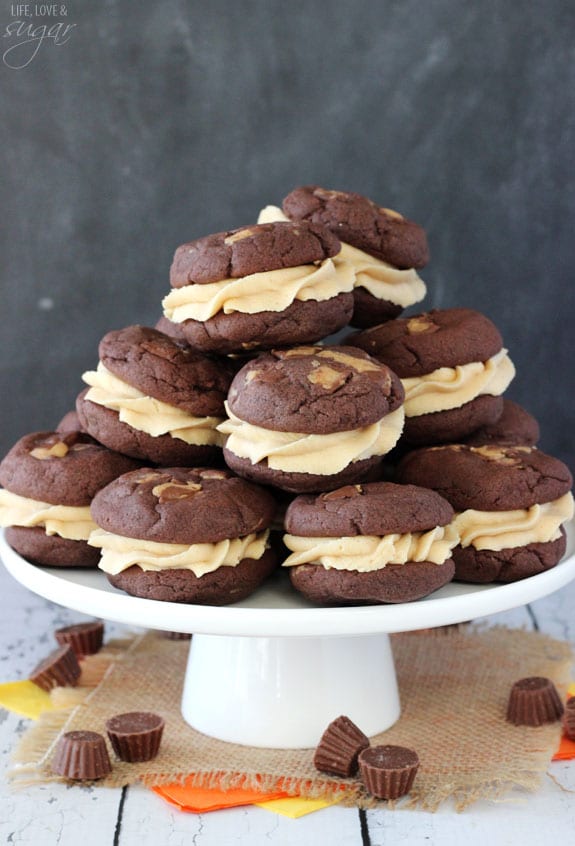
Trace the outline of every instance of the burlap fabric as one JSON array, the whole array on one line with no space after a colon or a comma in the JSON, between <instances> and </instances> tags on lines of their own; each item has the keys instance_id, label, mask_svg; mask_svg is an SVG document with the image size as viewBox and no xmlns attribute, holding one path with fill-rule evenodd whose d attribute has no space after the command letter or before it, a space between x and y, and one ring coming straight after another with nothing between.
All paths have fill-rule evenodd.
<instances>
[{"instance_id":1,"label":"burlap fabric","mask_svg":"<svg viewBox=\"0 0 575 846\"><path fill-rule=\"evenodd\" d=\"M389 743L409 746L418 752L421 764L413 789L402 805L433 810L450 797L460 809L481 798L499 799L518 790L536 790L558 745L561 731L559 723L536 728L516 727L506 723L505 714L510 685L521 676L543 675L553 679L562 696L566 692L572 655L568 645L535 632L500 628L478 629L468 627L399 634L392 637L403 712L396 726L371 739L372 744ZM180 716L180 698L189 644L151 632L86 661L81 688L55 691L58 706L70 704L72 708L46 713L22 740L15 756L14 780L24 783L62 780L50 773L50 762L58 737L65 731L88 729L105 734L105 721L114 714L132 710L151 710L165 717L166 728L159 756L149 763L129 764L113 759L113 773L97 785L118 786L140 781L148 785L177 781L193 772L197 785L275 787L281 778L284 790L306 796L328 796L345 790L344 803L368 808L379 804L364 792L359 779L330 779L313 768L313 750L271 750L251 748L214 740L190 728Z\"/></svg>"}]
</instances>

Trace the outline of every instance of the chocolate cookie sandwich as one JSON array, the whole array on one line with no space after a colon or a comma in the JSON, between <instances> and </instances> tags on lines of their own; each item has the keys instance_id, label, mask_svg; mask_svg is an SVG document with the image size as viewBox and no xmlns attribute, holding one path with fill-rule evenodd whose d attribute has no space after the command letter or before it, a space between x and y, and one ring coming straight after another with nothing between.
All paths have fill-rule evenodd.
<instances>
[{"instance_id":1,"label":"chocolate cookie sandwich","mask_svg":"<svg viewBox=\"0 0 575 846\"><path fill-rule=\"evenodd\" d=\"M6 540L13 549L32 563L60 567L97 567L100 553L86 543L89 535L96 526L90 515L90 504L96 493L116 477L137 467L138 463L95 442L89 435L78 432L39 432L26 435L15 444L0 464L0 525L4 527Z\"/></svg>"},{"instance_id":2,"label":"chocolate cookie sandwich","mask_svg":"<svg viewBox=\"0 0 575 846\"><path fill-rule=\"evenodd\" d=\"M346 341L361 348L393 369L401 379L405 392L405 423L404 440L410 444L421 445L461 441L478 429L496 423L503 411L503 394L516 373L497 328L485 315L467 308L453 308L427 312L408 318L400 318L352 335Z\"/></svg>"},{"instance_id":3,"label":"chocolate cookie sandwich","mask_svg":"<svg viewBox=\"0 0 575 846\"><path fill-rule=\"evenodd\" d=\"M426 596L450 581L454 573L451 551L459 539L453 525L454 512L449 503L434 491L411 485L397 485L387 481L348 486L316 496L302 494L292 502L286 513L284 543L291 553L282 564L289 569L292 585L314 603L325 605L352 605L407 602Z\"/></svg>"},{"instance_id":4,"label":"chocolate cookie sandwich","mask_svg":"<svg viewBox=\"0 0 575 846\"><path fill-rule=\"evenodd\" d=\"M401 460L397 470L397 478L402 482L426 486L435 490L451 503L457 514L454 524L461 540L454 549L455 579L473 583L513 582L555 567L565 552L566 542L563 524L573 518L572 476L568 468L559 460L531 447L444 445L413 451Z\"/></svg>"},{"instance_id":5,"label":"chocolate cookie sandwich","mask_svg":"<svg viewBox=\"0 0 575 846\"><path fill-rule=\"evenodd\" d=\"M333 259L340 251L340 241L321 224L281 222L249 226L208 236L177 247L170 272L171 291L163 300L164 316L181 327L182 334L193 347L211 352L228 353L317 341L345 326L352 314L354 274L348 264L334 263Z\"/></svg>"},{"instance_id":6,"label":"chocolate cookie sandwich","mask_svg":"<svg viewBox=\"0 0 575 846\"><path fill-rule=\"evenodd\" d=\"M216 428L225 416L224 400L232 378L232 369L224 360L215 360L156 330L136 325L107 333L99 344L99 362L97 370L84 373L82 378L91 387L81 393L77 401L77 411L83 428L99 441L114 450L145 461L167 465L194 465L212 463L220 457L223 438Z\"/></svg>"},{"instance_id":7,"label":"chocolate cookie sandwich","mask_svg":"<svg viewBox=\"0 0 575 846\"><path fill-rule=\"evenodd\" d=\"M269 527L274 516L275 502L270 493L235 476L227 470L208 468L189 469L177 468L145 468L124 475L102 490L92 502L92 515L98 527L90 536L90 544L102 551L100 566L112 585L134 596L172 602L223 605L239 601L253 592L275 567L275 556L268 543Z\"/></svg>"},{"instance_id":8,"label":"chocolate cookie sandwich","mask_svg":"<svg viewBox=\"0 0 575 846\"><path fill-rule=\"evenodd\" d=\"M311 346L274 351L261 355L244 366L234 377L226 404L228 419L217 428L227 436L224 452L225 462L239 475L295 493L328 490L352 482L363 481L380 468L382 457L397 443L403 427L403 390L399 379L390 369L358 349L336 346L331 347Z\"/></svg>"},{"instance_id":9,"label":"chocolate cookie sandwich","mask_svg":"<svg viewBox=\"0 0 575 846\"><path fill-rule=\"evenodd\" d=\"M482 427L474 432L469 437L465 439L465 443L471 446L478 446L491 444L535 446L540 439L540 429L538 421L522 406L504 397L502 414L496 422Z\"/></svg>"},{"instance_id":10,"label":"chocolate cookie sandwich","mask_svg":"<svg viewBox=\"0 0 575 846\"><path fill-rule=\"evenodd\" d=\"M182 329L182 325L171 321L162 314L155 324L154 328L171 337L178 341L182 341L187 343Z\"/></svg>"},{"instance_id":11,"label":"chocolate cookie sandwich","mask_svg":"<svg viewBox=\"0 0 575 846\"><path fill-rule=\"evenodd\" d=\"M260 221L287 219L323 224L341 240L342 248L338 258L351 264L355 272L353 325L362 327L374 325L396 317L407 307L421 301L425 296L427 287L415 271L428 263L429 255L426 234L422 227L392 210L378 206L371 200L361 194L330 190L315 186L307 186L294 189L284 200L282 210L269 205L260 214Z\"/></svg>"}]
</instances>

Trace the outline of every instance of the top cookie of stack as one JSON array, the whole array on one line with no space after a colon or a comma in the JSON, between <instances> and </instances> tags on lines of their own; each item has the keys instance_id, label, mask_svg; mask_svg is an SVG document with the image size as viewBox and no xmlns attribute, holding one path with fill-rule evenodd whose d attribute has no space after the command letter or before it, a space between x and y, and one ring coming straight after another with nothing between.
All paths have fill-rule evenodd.
<instances>
[{"instance_id":1,"label":"top cookie of stack","mask_svg":"<svg viewBox=\"0 0 575 846\"><path fill-rule=\"evenodd\" d=\"M282 222L249 226L208 236L181 246L176 250L170 273L171 292L163 300L165 318L177 327L176 333L198 350L221 353L234 353L316 341L342 328L348 323L352 313L354 274L349 264L333 260L340 252L340 241L323 225L304 222ZM169 323L160 327L171 334Z\"/></svg>"}]
</instances>

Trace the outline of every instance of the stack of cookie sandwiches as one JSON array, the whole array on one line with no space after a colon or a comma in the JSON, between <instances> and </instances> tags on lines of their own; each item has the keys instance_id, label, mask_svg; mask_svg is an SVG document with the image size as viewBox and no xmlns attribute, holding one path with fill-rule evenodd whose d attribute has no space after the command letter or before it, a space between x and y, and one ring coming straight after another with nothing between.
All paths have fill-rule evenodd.
<instances>
[{"instance_id":1,"label":"stack of cookie sandwiches","mask_svg":"<svg viewBox=\"0 0 575 846\"><path fill-rule=\"evenodd\" d=\"M508 581L529 577L557 564L565 549L564 524L573 517L572 476L560 461L537 450L538 421L504 395L516 373L498 328L480 312L455 307L402 315L424 299L427 289L418 272L430 260L425 230L416 223L360 194L304 185L291 191L278 206L266 206L255 223L187 242L176 249L160 316L154 328L136 325L110 331L100 341L97 366L83 375L87 386L55 432L34 433L18 443L0 465L0 517L8 541L23 557L42 566L99 566L113 586L132 595L166 601L220 605L247 598L274 570L315 605L416 602L454 579L477 582Z\"/></svg>"}]
</instances>

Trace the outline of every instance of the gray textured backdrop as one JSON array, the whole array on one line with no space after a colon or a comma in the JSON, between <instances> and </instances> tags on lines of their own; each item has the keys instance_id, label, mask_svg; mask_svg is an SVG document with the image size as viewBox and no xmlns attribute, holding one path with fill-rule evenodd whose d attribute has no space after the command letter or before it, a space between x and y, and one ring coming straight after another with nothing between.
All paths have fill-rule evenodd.
<instances>
[{"instance_id":1,"label":"gray textured backdrop","mask_svg":"<svg viewBox=\"0 0 575 846\"><path fill-rule=\"evenodd\" d=\"M311 183L364 193L425 225L433 258L422 274L428 284L427 307L470 306L483 311L498 323L519 372L509 394L541 419L544 448L574 465L572 349L575 195L575 6L572 1L442 0L267 1L71 0L57 18L23 17L11 2L0 3L1 95L1 323L0 382L2 415L0 454L25 432L54 426L81 388L80 372L96 364L98 339L110 329L137 322L153 323L159 315L174 247L185 240L253 221L261 205L278 201L295 185ZM54 30L41 42L19 43L60 21L73 28Z\"/></svg>"}]
</instances>

